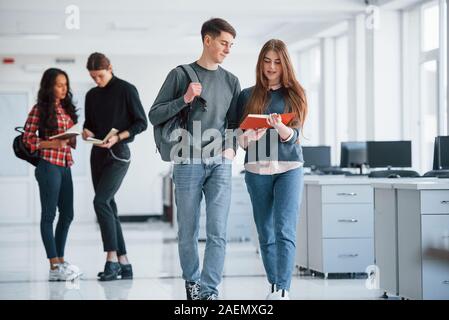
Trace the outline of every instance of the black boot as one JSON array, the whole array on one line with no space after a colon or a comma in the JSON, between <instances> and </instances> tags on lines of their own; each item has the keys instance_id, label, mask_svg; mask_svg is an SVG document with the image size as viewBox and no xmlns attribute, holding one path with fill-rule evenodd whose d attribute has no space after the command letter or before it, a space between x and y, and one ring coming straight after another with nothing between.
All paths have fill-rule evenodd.
<instances>
[{"instance_id":1,"label":"black boot","mask_svg":"<svg viewBox=\"0 0 449 320\"><path fill-rule=\"evenodd\" d=\"M102 281L108 281L117 280L119 275L121 274L121 267L119 263L117 262L107 261L105 265L103 273L99 273L99 280Z\"/></svg>"},{"instance_id":2,"label":"black boot","mask_svg":"<svg viewBox=\"0 0 449 320\"><path fill-rule=\"evenodd\" d=\"M133 278L133 274L132 265L130 264L124 264L120 263L121 271L121 278L122 280L131 279ZM97 277L101 278L104 273L103 271L102 271L97 274Z\"/></svg>"},{"instance_id":3,"label":"black boot","mask_svg":"<svg viewBox=\"0 0 449 320\"><path fill-rule=\"evenodd\" d=\"M121 264L120 262L121 272L121 279L123 280L127 279L131 279L133 278L133 274L132 265L130 264Z\"/></svg>"}]
</instances>

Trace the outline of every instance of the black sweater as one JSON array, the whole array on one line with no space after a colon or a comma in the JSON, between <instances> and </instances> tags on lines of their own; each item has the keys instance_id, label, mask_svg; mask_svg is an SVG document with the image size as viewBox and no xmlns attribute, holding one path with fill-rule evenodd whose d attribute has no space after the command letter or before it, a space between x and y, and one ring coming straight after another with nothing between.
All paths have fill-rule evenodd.
<instances>
[{"instance_id":1,"label":"black sweater","mask_svg":"<svg viewBox=\"0 0 449 320\"><path fill-rule=\"evenodd\" d=\"M139 97L137 89L131 84L114 76L104 88L98 87L93 88L87 92L85 102L85 120L84 127L91 131L95 134L95 138L102 139L107 135L112 128L116 128L121 132L126 130L130 132L130 137L122 142L126 143L133 141L135 135L147 129L147 122L145 113Z\"/></svg>"}]
</instances>

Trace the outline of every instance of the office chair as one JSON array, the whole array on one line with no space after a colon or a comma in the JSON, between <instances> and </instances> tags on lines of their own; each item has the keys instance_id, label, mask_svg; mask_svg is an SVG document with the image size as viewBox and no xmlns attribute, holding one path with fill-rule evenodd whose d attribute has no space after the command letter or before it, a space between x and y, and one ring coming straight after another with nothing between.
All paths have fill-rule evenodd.
<instances>
[{"instance_id":1,"label":"office chair","mask_svg":"<svg viewBox=\"0 0 449 320\"><path fill-rule=\"evenodd\" d=\"M439 170L432 170L427 172L422 176L425 177L432 177L445 178L449 178L449 169L441 169Z\"/></svg>"},{"instance_id":2,"label":"office chair","mask_svg":"<svg viewBox=\"0 0 449 320\"><path fill-rule=\"evenodd\" d=\"M415 171L411 170L381 170L379 171L373 171L369 173L368 177L373 178L392 178L411 177L420 177L419 173Z\"/></svg>"}]
</instances>

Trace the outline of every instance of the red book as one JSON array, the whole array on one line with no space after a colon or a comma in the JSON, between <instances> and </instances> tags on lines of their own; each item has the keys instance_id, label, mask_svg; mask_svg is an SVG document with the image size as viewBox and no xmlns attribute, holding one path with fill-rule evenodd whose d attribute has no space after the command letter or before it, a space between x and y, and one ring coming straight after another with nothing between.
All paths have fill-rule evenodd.
<instances>
[{"instance_id":1,"label":"red book","mask_svg":"<svg viewBox=\"0 0 449 320\"><path fill-rule=\"evenodd\" d=\"M253 129L270 128L273 126L271 126L267 123L267 119L270 115L262 114L248 114L248 115L240 125L240 129L246 130L249 129ZM280 114L283 123L286 125L294 118L296 114L294 113L286 113L284 114Z\"/></svg>"}]
</instances>

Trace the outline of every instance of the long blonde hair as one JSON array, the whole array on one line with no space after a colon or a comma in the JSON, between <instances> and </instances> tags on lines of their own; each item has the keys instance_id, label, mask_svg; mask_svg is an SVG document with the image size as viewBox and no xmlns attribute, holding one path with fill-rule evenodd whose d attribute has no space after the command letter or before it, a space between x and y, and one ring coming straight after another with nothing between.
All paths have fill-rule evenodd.
<instances>
[{"instance_id":1,"label":"long blonde hair","mask_svg":"<svg viewBox=\"0 0 449 320\"><path fill-rule=\"evenodd\" d=\"M288 124L291 127L302 128L304 124L308 109L305 93L303 88L295 77L293 67L285 43L277 39L272 39L264 44L259 55L256 68L256 83L249 100L245 108L244 114L241 120L245 119L248 114L263 114L267 106L268 91L269 89L268 79L263 75L264 58L268 52L272 50L278 54L280 58L282 69L281 85L285 88L285 112L292 112L296 113L296 117Z\"/></svg>"}]
</instances>

